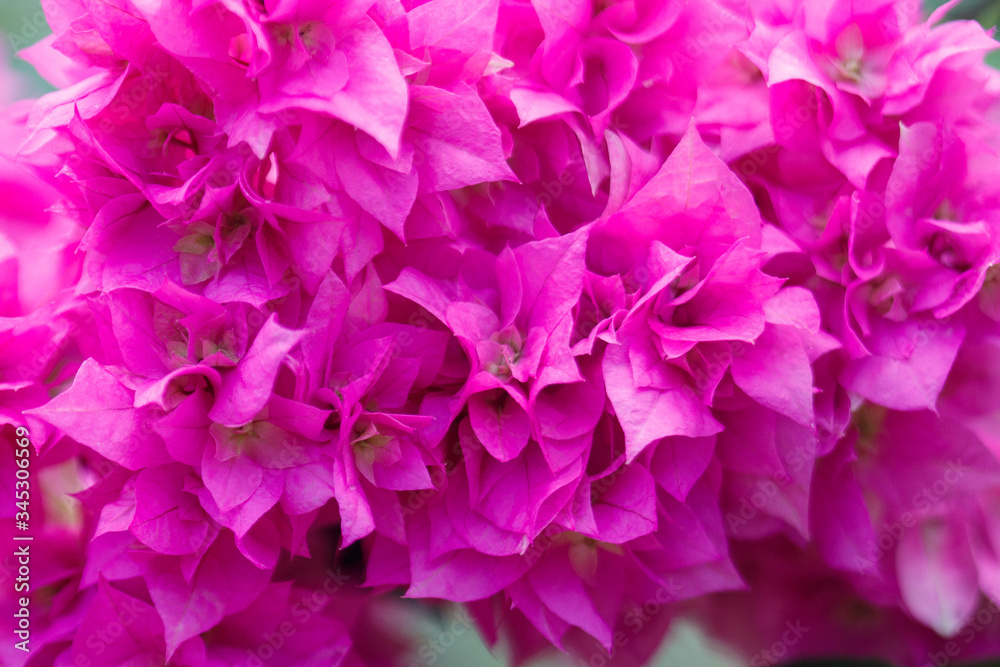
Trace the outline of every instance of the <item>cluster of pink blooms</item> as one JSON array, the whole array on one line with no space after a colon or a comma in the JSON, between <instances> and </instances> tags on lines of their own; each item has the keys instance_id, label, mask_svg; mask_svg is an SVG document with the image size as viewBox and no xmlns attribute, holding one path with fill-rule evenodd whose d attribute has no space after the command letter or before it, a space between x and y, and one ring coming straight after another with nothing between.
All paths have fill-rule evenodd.
<instances>
[{"instance_id":1,"label":"cluster of pink blooms","mask_svg":"<svg viewBox=\"0 0 1000 667\"><path fill-rule=\"evenodd\" d=\"M45 0L52 35L21 53L59 90L7 108L0 125L0 424L0 532L5 545L15 534L15 427L27 427L31 440L31 653L0 641L3 665L226 667L433 664L448 643L421 643L407 624L415 600L463 602L478 630L516 665L554 648L582 667L648 665L677 617L691 616L758 666L794 657L861 654L913 666L1000 656L1000 76L982 61L997 44L978 24L923 17L915 0ZM16 559L6 556L0 576L0 617L17 610Z\"/></svg>"}]
</instances>

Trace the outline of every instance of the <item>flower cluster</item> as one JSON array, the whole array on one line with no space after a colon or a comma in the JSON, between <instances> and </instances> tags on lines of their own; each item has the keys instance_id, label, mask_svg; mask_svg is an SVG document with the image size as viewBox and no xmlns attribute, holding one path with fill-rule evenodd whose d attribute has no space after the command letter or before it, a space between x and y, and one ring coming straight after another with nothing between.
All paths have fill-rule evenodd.
<instances>
[{"instance_id":1,"label":"flower cluster","mask_svg":"<svg viewBox=\"0 0 1000 667\"><path fill-rule=\"evenodd\" d=\"M60 90L7 108L0 129L9 160L0 164L0 423L12 447L0 449L0 488L14 483L14 428L28 427L35 447L32 527L47 555L34 564L32 653L0 645L3 664L40 665L391 665L413 661L404 597L464 603L482 633L519 663L555 647L583 665L647 665L676 616L690 614L757 663L847 651L917 665L929 655L1000 656L1000 285L1000 76L982 62L996 42L975 23L926 20L913 0L610 0L54 0L44 3L53 33L21 54ZM7 502L0 533L17 532ZM7 586L0 594L3 615L15 608Z\"/></svg>"}]
</instances>

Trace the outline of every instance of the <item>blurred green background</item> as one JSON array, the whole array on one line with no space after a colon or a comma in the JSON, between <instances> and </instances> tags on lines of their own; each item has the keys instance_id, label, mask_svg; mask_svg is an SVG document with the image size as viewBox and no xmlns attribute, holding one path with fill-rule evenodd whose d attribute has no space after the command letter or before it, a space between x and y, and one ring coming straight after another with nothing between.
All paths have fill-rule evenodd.
<instances>
[{"instance_id":1,"label":"blurred green background","mask_svg":"<svg viewBox=\"0 0 1000 667\"><path fill-rule=\"evenodd\" d=\"M0 0L0 28L4 37L0 52L17 74L17 80L8 84L14 88L0 91L0 97L10 100L32 97L49 91L53 88L37 74L31 65L15 57L17 51L36 42L50 32L46 24L39 0Z\"/></svg>"},{"instance_id":2,"label":"blurred green background","mask_svg":"<svg viewBox=\"0 0 1000 667\"><path fill-rule=\"evenodd\" d=\"M0 0L0 29L4 36L1 53L11 64L16 74L14 81L2 83L9 88L0 92L0 99L12 100L35 97L53 89L34 70L30 65L14 56L17 51L37 41L48 34L39 0ZM741 667L741 661L709 641L690 622L675 623L655 662L654 667ZM505 663L488 652L474 632L469 631L454 636L455 643L433 659L435 667L502 667ZM949 12L949 19L976 19L987 27L995 27L1000 21L1000 0L964 0ZM426 643L440 637L446 628L453 628L456 617L451 610L442 615L426 616L420 631ZM533 667L577 667L577 663L555 657L534 662ZM840 667L847 664L841 661L800 663L794 667ZM991 54L986 60L996 67L1000 67L1000 50ZM927 0L928 11L944 4L944 0ZM413 656L413 665L430 665L430 661ZM853 663L854 667L876 667L875 663Z\"/></svg>"}]
</instances>

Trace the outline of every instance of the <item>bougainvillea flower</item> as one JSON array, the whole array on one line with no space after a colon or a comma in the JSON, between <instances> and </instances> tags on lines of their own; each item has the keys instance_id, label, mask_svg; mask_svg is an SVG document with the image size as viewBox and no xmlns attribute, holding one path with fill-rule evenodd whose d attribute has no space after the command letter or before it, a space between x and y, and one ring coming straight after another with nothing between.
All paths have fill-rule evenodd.
<instances>
[{"instance_id":1,"label":"bougainvillea flower","mask_svg":"<svg viewBox=\"0 0 1000 667\"><path fill-rule=\"evenodd\" d=\"M675 619L694 619L754 664L847 654L911 664L1000 657L995 605L1000 603L1000 177L1000 75L982 61L997 42L974 21L944 21L953 1L925 17L914 2L784 1L313 0L45 0L44 15L53 33L21 52L56 89L35 100L6 100L0 119L0 426L0 535L32 537L31 588L15 590L20 563L0 561L0 613L11 619L29 602L32 650L0 645L3 665L344 665L436 664L459 629L422 641L417 617L462 604L465 624L519 665L556 651L575 664L650 665Z\"/></svg>"}]
</instances>

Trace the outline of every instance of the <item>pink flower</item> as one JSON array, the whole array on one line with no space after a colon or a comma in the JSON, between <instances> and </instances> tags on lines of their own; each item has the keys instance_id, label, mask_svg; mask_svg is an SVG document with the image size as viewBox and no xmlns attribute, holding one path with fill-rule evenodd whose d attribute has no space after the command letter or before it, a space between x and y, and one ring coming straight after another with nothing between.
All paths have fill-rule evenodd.
<instances>
[{"instance_id":1,"label":"pink flower","mask_svg":"<svg viewBox=\"0 0 1000 667\"><path fill-rule=\"evenodd\" d=\"M993 518L1000 481L1000 225L996 171L999 75L981 61L996 42L973 22L941 23L946 6L924 21L910 2L662 2L203 0L53 0L44 7L54 33L23 53L59 90L7 108L0 122L0 427L7 436L30 430L33 544L46 550L32 565L33 653L0 646L3 664L385 665L425 659L410 620L442 601L463 604L485 639L521 664L551 649L586 664L649 665L675 617L693 617L756 663L772 662L778 645L792 658L853 654L921 665L970 631L963 658L1000 656L994 624L979 620L984 601L1000 602L1000 544ZM0 487L15 497L22 469L18 446L0 450ZM7 504L0 532L14 534L18 510ZM116 621L129 631L102 639ZM8 587L0 611L15 609Z\"/></svg>"}]
</instances>

